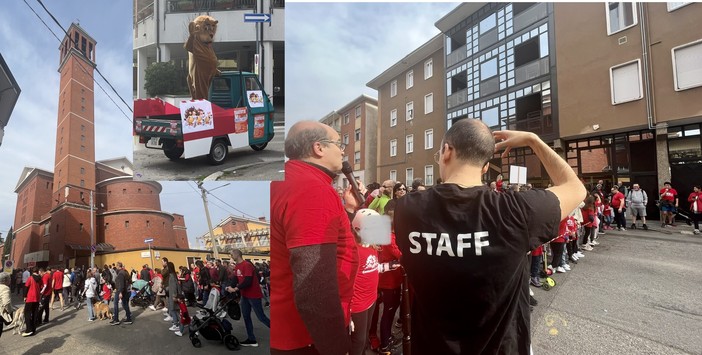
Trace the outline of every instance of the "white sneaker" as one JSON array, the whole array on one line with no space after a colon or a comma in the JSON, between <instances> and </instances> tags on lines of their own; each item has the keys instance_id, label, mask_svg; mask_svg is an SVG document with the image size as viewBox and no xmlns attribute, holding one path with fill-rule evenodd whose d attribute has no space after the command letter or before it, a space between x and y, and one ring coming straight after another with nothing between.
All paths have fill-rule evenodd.
<instances>
[{"instance_id":1,"label":"white sneaker","mask_svg":"<svg viewBox=\"0 0 702 355\"><path fill-rule=\"evenodd\" d=\"M626 228L622 228L624 227L620 228L620 231L626 231Z\"/></svg>"},{"instance_id":2,"label":"white sneaker","mask_svg":"<svg viewBox=\"0 0 702 355\"><path fill-rule=\"evenodd\" d=\"M573 255L571 255L570 259L575 262L577 262L578 258L574 253Z\"/></svg>"},{"instance_id":3,"label":"white sneaker","mask_svg":"<svg viewBox=\"0 0 702 355\"><path fill-rule=\"evenodd\" d=\"M587 244L583 246L582 249L587 251L591 251L594 249L588 244Z\"/></svg>"},{"instance_id":4,"label":"white sneaker","mask_svg":"<svg viewBox=\"0 0 702 355\"><path fill-rule=\"evenodd\" d=\"M548 265L547 268L553 270L553 266L552 265Z\"/></svg>"},{"instance_id":5,"label":"white sneaker","mask_svg":"<svg viewBox=\"0 0 702 355\"><path fill-rule=\"evenodd\" d=\"M571 269L569 265L567 264L565 264L562 266L566 271L570 271Z\"/></svg>"},{"instance_id":6,"label":"white sneaker","mask_svg":"<svg viewBox=\"0 0 702 355\"><path fill-rule=\"evenodd\" d=\"M169 322L169 321L173 321L173 318L170 316L166 316L168 317L164 318L164 321Z\"/></svg>"},{"instance_id":7,"label":"white sneaker","mask_svg":"<svg viewBox=\"0 0 702 355\"><path fill-rule=\"evenodd\" d=\"M168 310L165 306L162 310L164 314L167 314L168 312Z\"/></svg>"},{"instance_id":8,"label":"white sneaker","mask_svg":"<svg viewBox=\"0 0 702 355\"><path fill-rule=\"evenodd\" d=\"M581 258L583 258L585 255L580 251L577 252L573 255L577 255L578 259Z\"/></svg>"},{"instance_id":9,"label":"white sneaker","mask_svg":"<svg viewBox=\"0 0 702 355\"><path fill-rule=\"evenodd\" d=\"M179 330L174 332L175 335L180 336L182 337L183 335Z\"/></svg>"},{"instance_id":10,"label":"white sneaker","mask_svg":"<svg viewBox=\"0 0 702 355\"><path fill-rule=\"evenodd\" d=\"M153 311L154 311L157 309L152 305L151 304L148 308Z\"/></svg>"},{"instance_id":11,"label":"white sneaker","mask_svg":"<svg viewBox=\"0 0 702 355\"><path fill-rule=\"evenodd\" d=\"M595 240L596 241L591 242L591 245L599 245L600 243Z\"/></svg>"},{"instance_id":12,"label":"white sneaker","mask_svg":"<svg viewBox=\"0 0 702 355\"><path fill-rule=\"evenodd\" d=\"M179 331L179 326L175 325L173 325L168 329L171 331Z\"/></svg>"},{"instance_id":13,"label":"white sneaker","mask_svg":"<svg viewBox=\"0 0 702 355\"><path fill-rule=\"evenodd\" d=\"M566 269L563 269L565 268L559 266L559 267L556 268L556 272L561 273L566 273Z\"/></svg>"},{"instance_id":14,"label":"white sneaker","mask_svg":"<svg viewBox=\"0 0 702 355\"><path fill-rule=\"evenodd\" d=\"M693 231L693 234L698 235L701 233L700 230L696 229Z\"/></svg>"}]
</instances>

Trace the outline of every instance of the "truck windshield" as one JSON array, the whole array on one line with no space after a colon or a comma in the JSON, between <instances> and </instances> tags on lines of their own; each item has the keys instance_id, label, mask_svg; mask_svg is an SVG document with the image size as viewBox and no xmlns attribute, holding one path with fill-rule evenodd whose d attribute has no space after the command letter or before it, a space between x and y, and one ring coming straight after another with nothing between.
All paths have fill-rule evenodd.
<instances>
[{"instance_id":1,"label":"truck windshield","mask_svg":"<svg viewBox=\"0 0 702 355\"><path fill-rule=\"evenodd\" d=\"M256 90L261 90L255 77L248 77L245 79L246 85L246 89L247 91Z\"/></svg>"}]
</instances>

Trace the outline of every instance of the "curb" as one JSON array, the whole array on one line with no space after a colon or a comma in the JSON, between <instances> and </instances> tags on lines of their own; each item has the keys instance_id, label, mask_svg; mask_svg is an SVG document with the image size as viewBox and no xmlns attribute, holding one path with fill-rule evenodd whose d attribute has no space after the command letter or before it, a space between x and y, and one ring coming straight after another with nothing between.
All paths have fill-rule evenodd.
<instances>
[{"instance_id":1,"label":"curb","mask_svg":"<svg viewBox=\"0 0 702 355\"><path fill-rule=\"evenodd\" d=\"M216 181L226 172L232 172L236 170L241 169L247 168L259 165L285 161L285 159L279 158L267 159L269 158L263 158L262 161L253 163L246 164L230 167L226 169L209 175L202 180L203 182L210 181Z\"/></svg>"}]
</instances>

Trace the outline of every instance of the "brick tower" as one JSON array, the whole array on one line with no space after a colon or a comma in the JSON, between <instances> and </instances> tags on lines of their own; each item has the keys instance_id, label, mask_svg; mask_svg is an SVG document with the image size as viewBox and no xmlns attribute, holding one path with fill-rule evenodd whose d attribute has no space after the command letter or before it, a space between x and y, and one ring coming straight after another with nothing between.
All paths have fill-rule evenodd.
<instances>
[{"instance_id":1,"label":"brick tower","mask_svg":"<svg viewBox=\"0 0 702 355\"><path fill-rule=\"evenodd\" d=\"M91 218L90 205L90 193L96 188L95 173L94 113L93 77L95 65L95 52L96 42L78 25L74 23L68 29L68 34L60 46L60 64L58 70L61 74L59 92L58 119L57 128L51 217L50 264L63 261L68 257L74 257L76 246L89 247Z\"/></svg>"}]
</instances>

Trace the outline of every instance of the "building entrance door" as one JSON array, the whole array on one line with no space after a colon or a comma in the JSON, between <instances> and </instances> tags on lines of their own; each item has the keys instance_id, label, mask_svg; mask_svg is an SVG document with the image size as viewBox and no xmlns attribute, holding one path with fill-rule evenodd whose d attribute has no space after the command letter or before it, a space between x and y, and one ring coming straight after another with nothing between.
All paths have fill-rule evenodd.
<instances>
[{"instance_id":1,"label":"building entrance door","mask_svg":"<svg viewBox=\"0 0 702 355\"><path fill-rule=\"evenodd\" d=\"M647 193L648 201L646 208L647 219L654 220L660 220L660 212L655 202L659 199L657 183L657 175L653 174L635 174L631 174L631 179L630 188L633 184L638 183L641 189Z\"/></svg>"}]
</instances>

